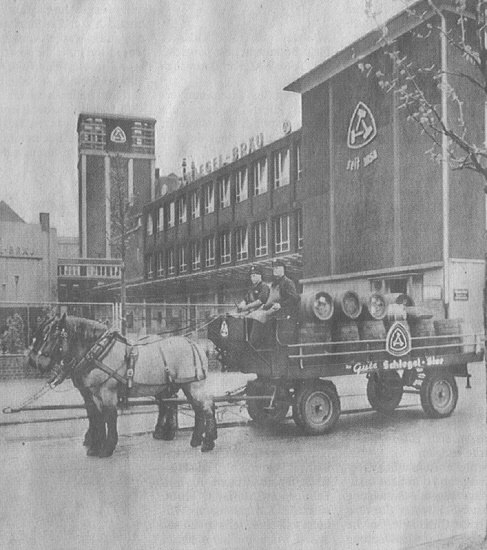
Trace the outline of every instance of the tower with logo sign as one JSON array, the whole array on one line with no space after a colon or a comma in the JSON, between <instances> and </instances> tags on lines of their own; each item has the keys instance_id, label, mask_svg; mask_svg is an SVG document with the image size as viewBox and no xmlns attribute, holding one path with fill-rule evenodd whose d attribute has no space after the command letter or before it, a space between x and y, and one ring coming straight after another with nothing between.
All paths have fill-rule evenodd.
<instances>
[{"instance_id":1,"label":"tower with logo sign","mask_svg":"<svg viewBox=\"0 0 487 550\"><path fill-rule=\"evenodd\" d=\"M80 113L78 120L78 151L79 210L80 255L84 258L108 258L112 256L111 245L111 225L112 215L110 198L114 164L123 165L124 183L129 203L137 210L141 210L142 205L154 200L155 174L155 119L104 114Z\"/></svg>"}]
</instances>

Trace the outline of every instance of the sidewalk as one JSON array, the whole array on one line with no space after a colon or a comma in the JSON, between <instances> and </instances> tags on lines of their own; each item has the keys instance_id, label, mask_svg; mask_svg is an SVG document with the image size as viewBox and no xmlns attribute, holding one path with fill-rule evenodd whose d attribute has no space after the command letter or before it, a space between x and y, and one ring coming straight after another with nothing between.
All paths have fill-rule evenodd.
<instances>
[{"instance_id":1,"label":"sidewalk","mask_svg":"<svg viewBox=\"0 0 487 550\"><path fill-rule=\"evenodd\" d=\"M439 540L425 543L406 550L483 550L487 548L487 542L483 541L483 537L472 537L459 535L448 539Z\"/></svg>"}]
</instances>

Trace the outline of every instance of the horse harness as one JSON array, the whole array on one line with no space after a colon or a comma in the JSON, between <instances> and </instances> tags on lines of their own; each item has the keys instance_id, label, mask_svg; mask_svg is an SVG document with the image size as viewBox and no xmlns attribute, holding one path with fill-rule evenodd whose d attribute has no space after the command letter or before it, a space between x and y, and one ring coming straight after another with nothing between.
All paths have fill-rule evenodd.
<instances>
[{"instance_id":1,"label":"horse harness","mask_svg":"<svg viewBox=\"0 0 487 550\"><path fill-rule=\"evenodd\" d=\"M65 365L63 360L60 361L61 373L56 377L60 380L56 385L64 380L70 373L72 377L86 374L97 368L107 374L109 378L113 378L129 390L133 387L133 382L138 355L138 344L132 344L124 337L119 333L115 331L106 331L93 345L83 357L77 363L75 359ZM103 362L104 358L112 348L116 341L120 341L126 345L125 361L127 369L125 377L123 376ZM191 378L177 381L173 380L163 349L159 349L168 384L189 382L195 379ZM185 338L190 345L193 355L193 361L196 374L197 357L201 364L203 361L200 351L194 342L187 338ZM61 333L61 338L66 338L65 334Z\"/></svg>"}]
</instances>

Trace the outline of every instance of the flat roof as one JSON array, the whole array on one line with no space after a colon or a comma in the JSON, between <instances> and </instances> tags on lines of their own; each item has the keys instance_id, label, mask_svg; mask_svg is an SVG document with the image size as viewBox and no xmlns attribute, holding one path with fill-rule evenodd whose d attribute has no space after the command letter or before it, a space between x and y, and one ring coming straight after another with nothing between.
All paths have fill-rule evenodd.
<instances>
[{"instance_id":1,"label":"flat roof","mask_svg":"<svg viewBox=\"0 0 487 550\"><path fill-rule=\"evenodd\" d=\"M368 33L351 44L285 87L285 91L304 93L327 81L334 76L382 47L382 31L378 28ZM388 29L388 39L393 40L423 23L434 15L434 11L426 0L420 0L403 10L386 22ZM443 0L438 2L437 7L442 10L455 11L455 0ZM411 16L410 9L421 10L421 20Z\"/></svg>"},{"instance_id":2,"label":"flat roof","mask_svg":"<svg viewBox=\"0 0 487 550\"><path fill-rule=\"evenodd\" d=\"M81 112L78 117L78 121L83 117L88 117L105 118L127 120L138 120L156 123L156 119L154 118L136 115L131 115L103 113L85 112Z\"/></svg>"}]
</instances>

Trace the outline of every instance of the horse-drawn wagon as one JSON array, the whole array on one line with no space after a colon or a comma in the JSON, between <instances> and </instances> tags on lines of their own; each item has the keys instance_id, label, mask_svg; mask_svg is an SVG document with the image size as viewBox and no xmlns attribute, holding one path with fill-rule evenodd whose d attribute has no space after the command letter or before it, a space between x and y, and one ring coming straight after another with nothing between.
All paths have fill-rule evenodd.
<instances>
[{"instance_id":1,"label":"horse-drawn wagon","mask_svg":"<svg viewBox=\"0 0 487 550\"><path fill-rule=\"evenodd\" d=\"M326 291L302 296L300 314L297 319L279 317L265 325L243 316L227 314L214 320L208 328L208 336L215 344L225 369L257 374L257 378L248 383L246 389L248 414L256 421L280 420L286 417L291 406L294 421L305 433L317 435L331 431L341 414L340 399L333 378L346 375L365 375L367 379L366 394L372 409L388 414L398 406L405 391L419 394L422 408L429 418L448 417L455 409L458 397L457 377L466 377L469 384L468 364L481 360L483 356L483 334L464 333L460 320L436 319L428 312L415 306L406 295L385 296L374 294L364 300L351 291L333 299Z\"/></svg>"}]
</instances>

